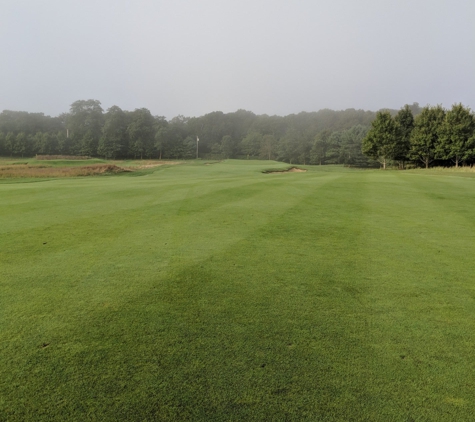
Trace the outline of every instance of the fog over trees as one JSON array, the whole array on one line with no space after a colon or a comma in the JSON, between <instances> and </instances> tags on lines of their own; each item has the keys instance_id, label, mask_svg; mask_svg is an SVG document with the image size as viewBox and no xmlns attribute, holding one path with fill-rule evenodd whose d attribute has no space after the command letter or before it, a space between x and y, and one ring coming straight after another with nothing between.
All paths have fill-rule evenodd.
<instances>
[{"instance_id":1,"label":"fog over trees","mask_svg":"<svg viewBox=\"0 0 475 422\"><path fill-rule=\"evenodd\" d=\"M196 144L199 137L199 157L209 159L242 158L257 158L282 161L294 164L340 164L363 167L379 165L383 167L396 163L402 168L410 160L426 167L435 161L448 165L452 163L457 166L471 161L475 157L474 116L469 109L460 104L447 111L440 106L420 108L418 104L406 105L400 110L384 110L377 112L349 109L342 111L325 110L280 116L257 115L250 111L240 110L232 113L214 112L198 117L176 116L170 120L154 115L145 107L128 112L115 105L104 111L99 100L74 101L68 113L53 117L38 113L5 110L0 115L0 155L19 157L46 154L79 155L112 159L187 159L196 157Z\"/></svg>"}]
</instances>

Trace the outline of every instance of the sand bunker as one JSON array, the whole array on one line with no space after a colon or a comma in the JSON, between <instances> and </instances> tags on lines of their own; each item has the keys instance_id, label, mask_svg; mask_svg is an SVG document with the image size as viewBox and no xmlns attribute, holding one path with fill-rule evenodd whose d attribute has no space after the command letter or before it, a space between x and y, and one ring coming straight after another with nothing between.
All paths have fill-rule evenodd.
<instances>
[{"instance_id":1,"label":"sand bunker","mask_svg":"<svg viewBox=\"0 0 475 422\"><path fill-rule=\"evenodd\" d=\"M306 171L308 170L295 167L292 167L288 169L278 170L271 170L265 171L262 173L269 174L278 174L291 173L308 172Z\"/></svg>"}]
</instances>

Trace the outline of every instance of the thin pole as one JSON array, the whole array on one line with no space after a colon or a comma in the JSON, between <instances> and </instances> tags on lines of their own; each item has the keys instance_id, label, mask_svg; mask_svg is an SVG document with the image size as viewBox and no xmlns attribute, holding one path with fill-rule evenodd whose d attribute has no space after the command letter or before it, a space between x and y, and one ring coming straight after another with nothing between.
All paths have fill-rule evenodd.
<instances>
[{"instance_id":1,"label":"thin pole","mask_svg":"<svg viewBox=\"0 0 475 422\"><path fill-rule=\"evenodd\" d=\"M199 151L198 148L199 138L197 135L196 139L197 143L196 150L196 159L198 159L198 155Z\"/></svg>"}]
</instances>

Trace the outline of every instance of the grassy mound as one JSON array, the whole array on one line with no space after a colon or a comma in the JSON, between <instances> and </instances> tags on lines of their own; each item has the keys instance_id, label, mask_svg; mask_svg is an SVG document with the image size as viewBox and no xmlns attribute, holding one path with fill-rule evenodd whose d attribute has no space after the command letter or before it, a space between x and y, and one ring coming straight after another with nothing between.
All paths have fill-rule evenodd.
<instances>
[{"instance_id":1,"label":"grassy mound","mask_svg":"<svg viewBox=\"0 0 475 422\"><path fill-rule=\"evenodd\" d=\"M72 177L91 176L109 174L116 174L131 171L112 164L94 164L86 166L77 166L65 167L19 164L20 165L0 166L0 178L53 178Z\"/></svg>"}]
</instances>

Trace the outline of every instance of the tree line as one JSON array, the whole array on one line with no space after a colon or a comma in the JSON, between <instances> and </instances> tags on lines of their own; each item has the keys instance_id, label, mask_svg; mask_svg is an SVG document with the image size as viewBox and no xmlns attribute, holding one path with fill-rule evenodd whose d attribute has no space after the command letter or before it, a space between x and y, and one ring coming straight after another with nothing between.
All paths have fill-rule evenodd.
<instances>
[{"instance_id":1,"label":"tree line","mask_svg":"<svg viewBox=\"0 0 475 422\"><path fill-rule=\"evenodd\" d=\"M396 164L403 169L408 161L428 167L432 163L457 166L473 162L475 158L475 118L470 109L457 103L448 111L439 106L419 107L418 103L406 105L399 110L382 110L378 112L349 109L342 111L324 110L280 116L258 115L246 110L239 110L233 113L213 112L200 117L177 116L169 120L161 116L154 116L145 108L127 111L113 105L105 113L98 100L79 100L72 104L68 113L53 117L38 113L5 110L0 115L0 155L10 156L55 155L76 155L116 159L142 158L155 159L186 159L196 157L197 143L199 138L199 157L208 159L235 158L255 158L279 160L294 164L342 164L361 167Z\"/></svg>"},{"instance_id":2,"label":"tree line","mask_svg":"<svg viewBox=\"0 0 475 422\"><path fill-rule=\"evenodd\" d=\"M232 113L214 112L198 117L177 116L169 120L161 116L155 116L145 107L128 112L115 105L104 111L98 100L79 100L72 104L69 111L56 117L46 116L42 113L33 113L6 110L0 113L0 155L10 156L55 155L76 155L117 159L139 158L158 159L183 159L196 157L197 137L199 141L199 158L259 158L279 160L295 164L343 164L365 166L375 163L372 158L362 153L362 142L369 130L371 123L376 117L376 112L351 109L339 111L325 109L317 112L305 112L283 116L258 115L242 109ZM410 108L415 115L419 110L419 104L415 103Z\"/></svg>"},{"instance_id":3,"label":"tree line","mask_svg":"<svg viewBox=\"0 0 475 422\"><path fill-rule=\"evenodd\" d=\"M475 117L469 108L460 103L453 105L450 110L445 110L441 105L424 107L415 118L412 111L407 105L394 116L388 111L379 111L362 143L362 150L365 155L380 162L384 169L390 162L397 162L402 169L407 161L420 162L426 169L435 161L444 165L454 165L458 167L462 164L472 164L475 158Z\"/></svg>"}]
</instances>

